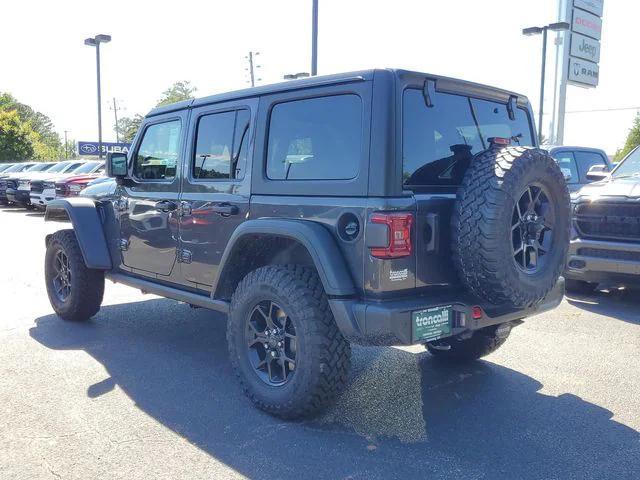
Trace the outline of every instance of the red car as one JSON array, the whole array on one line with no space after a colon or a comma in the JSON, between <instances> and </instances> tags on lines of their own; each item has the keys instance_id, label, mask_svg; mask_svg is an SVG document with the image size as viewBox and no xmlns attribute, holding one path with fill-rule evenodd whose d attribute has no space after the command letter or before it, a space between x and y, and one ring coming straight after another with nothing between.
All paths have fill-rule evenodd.
<instances>
[{"instance_id":1,"label":"red car","mask_svg":"<svg viewBox=\"0 0 640 480\"><path fill-rule=\"evenodd\" d=\"M62 179L55 183L55 192L56 198L63 197L78 196L79 194L87 185L89 183L102 175L102 173L94 173L92 174L78 175Z\"/></svg>"}]
</instances>

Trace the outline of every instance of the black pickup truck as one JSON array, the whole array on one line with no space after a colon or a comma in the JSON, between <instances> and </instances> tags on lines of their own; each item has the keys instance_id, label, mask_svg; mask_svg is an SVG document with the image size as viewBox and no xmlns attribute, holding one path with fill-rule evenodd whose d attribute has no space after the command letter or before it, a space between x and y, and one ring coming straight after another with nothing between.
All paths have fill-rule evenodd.
<instances>
[{"instance_id":1,"label":"black pickup truck","mask_svg":"<svg viewBox=\"0 0 640 480\"><path fill-rule=\"evenodd\" d=\"M65 320L85 321L100 310L105 278L148 292L228 314L227 337L231 362L248 396L261 409L288 419L312 414L330 402L346 381L350 360L350 343L385 345L422 344L442 360L474 360L502 346L512 327L528 317L558 306L564 292L563 272L570 235L569 193L560 168L547 152L538 149L529 101L523 95L463 81L403 70L371 70L307 79L212 96L157 108L147 115L128 155L110 154L107 164L108 175L117 179L116 192L105 199L77 198L50 202L45 219L71 221L74 230L62 230L47 237L46 284L52 307Z\"/></svg>"},{"instance_id":2,"label":"black pickup truck","mask_svg":"<svg viewBox=\"0 0 640 480\"><path fill-rule=\"evenodd\" d=\"M567 272L567 289L577 293L590 293L601 283L623 286L640 286L640 148L636 148L620 162L611 174L601 173L602 180L585 186L572 196L573 222L573 232L570 247Z\"/></svg>"}]
</instances>

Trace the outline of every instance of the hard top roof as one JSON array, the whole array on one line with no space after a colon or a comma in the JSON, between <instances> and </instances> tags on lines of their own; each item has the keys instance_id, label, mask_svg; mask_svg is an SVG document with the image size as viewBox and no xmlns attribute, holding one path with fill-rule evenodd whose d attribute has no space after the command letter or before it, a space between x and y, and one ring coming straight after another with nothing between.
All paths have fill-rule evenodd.
<instances>
[{"instance_id":1,"label":"hard top roof","mask_svg":"<svg viewBox=\"0 0 640 480\"><path fill-rule=\"evenodd\" d=\"M216 94L200 98L187 100L155 108L150 111L146 116L153 116L192 107L202 106L215 103L265 95L274 93L335 84L372 80L376 72L385 72L395 75L398 79L405 80L417 77L435 79L438 85L442 85L444 91L451 90L451 86L478 93L490 91L506 98L512 95L518 97L519 103L528 103L527 97L523 95L489 86L452 78L420 72L398 69L371 69L365 70L318 76L288 81Z\"/></svg>"}]
</instances>

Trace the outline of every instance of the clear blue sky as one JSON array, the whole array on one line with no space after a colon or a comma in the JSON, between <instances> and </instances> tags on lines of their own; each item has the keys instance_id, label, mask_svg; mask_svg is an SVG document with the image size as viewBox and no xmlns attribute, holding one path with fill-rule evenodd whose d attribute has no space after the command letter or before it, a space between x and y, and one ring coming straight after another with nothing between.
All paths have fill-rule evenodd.
<instances>
[{"instance_id":1,"label":"clear blue sky","mask_svg":"<svg viewBox=\"0 0 640 480\"><path fill-rule=\"evenodd\" d=\"M114 140L113 115L108 103L114 95L125 109L120 115L144 114L154 105L163 90L176 80L191 80L200 95L246 87L245 56L248 50L259 50L262 83L281 80L283 74L309 70L311 0L229 0L164 2L111 0L107 2L22 0L5 2L1 11L5 19L0 35L0 91L8 91L52 118L58 131L68 130L75 140L93 140L96 136L95 75L95 50L83 45L84 38L100 33L112 34L113 41L103 47L103 119L105 140ZM400 67L457 77L510 89L526 94L537 108L538 100L541 37L522 37L521 28L555 21L556 0L466 0L428 1L320 0L319 74L375 67ZM640 91L637 87L638 63L631 55L635 44L630 42L640 13L640 3L617 0L605 0L600 86L595 91L569 87L568 111L640 106ZM622 144L636 111L568 114L565 142L604 148L611 154Z\"/></svg>"}]
</instances>

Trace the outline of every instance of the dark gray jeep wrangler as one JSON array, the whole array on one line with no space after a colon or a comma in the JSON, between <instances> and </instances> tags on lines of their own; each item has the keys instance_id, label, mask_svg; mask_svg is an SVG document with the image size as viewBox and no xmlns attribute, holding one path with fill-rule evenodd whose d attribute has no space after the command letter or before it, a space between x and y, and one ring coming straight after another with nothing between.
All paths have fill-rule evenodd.
<instances>
[{"instance_id":1,"label":"dark gray jeep wrangler","mask_svg":"<svg viewBox=\"0 0 640 480\"><path fill-rule=\"evenodd\" d=\"M145 119L128 156L111 154L107 171L119 183L115 197L104 200L77 198L53 201L47 208L46 219L71 221L74 230L63 230L47 237L46 284L52 306L62 319L84 321L99 312L106 278L148 292L228 314L227 337L231 362L248 396L260 409L291 419L315 413L330 401L345 383L350 362L350 343L385 345L423 344L438 358L455 361L476 359L497 349L522 319L557 306L565 290L562 277L570 234L568 190L556 161L537 148L530 106L525 96L476 84L409 71L373 70L307 79L213 96L154 109Z\"/></svg>"}]
</instances>

